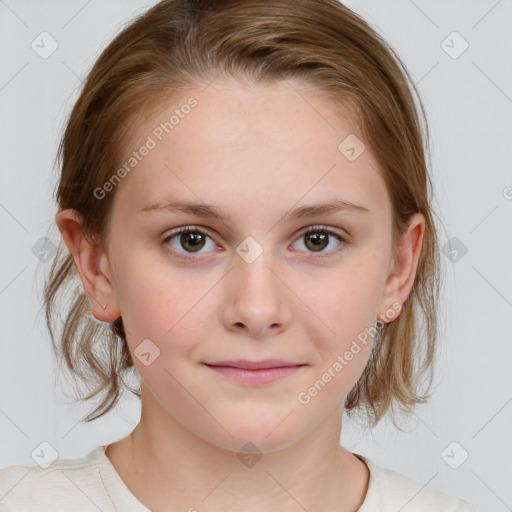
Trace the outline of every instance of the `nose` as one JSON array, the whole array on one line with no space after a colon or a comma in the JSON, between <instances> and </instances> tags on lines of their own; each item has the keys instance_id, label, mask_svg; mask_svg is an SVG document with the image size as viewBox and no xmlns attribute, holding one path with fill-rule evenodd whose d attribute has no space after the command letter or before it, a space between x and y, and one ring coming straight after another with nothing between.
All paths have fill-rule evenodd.
<instances>
[{"instance_id":1,"label":"nose","mask_svg":"<svg viewBox=\"0 0 512 512\"><path fill-rule=\"evenodd\" d=\"M239 333L245 331L250 337L260 339L278 334L287 328L291 321L292 315L291 292L286 285L282 269L270 256L270 251L265 251L255 260L249 263L241 257L235 256L232 269L227 276L228 282L226 289L227 298L223 303L222 320L227 330Z\"/></svg>"}]
</instances>

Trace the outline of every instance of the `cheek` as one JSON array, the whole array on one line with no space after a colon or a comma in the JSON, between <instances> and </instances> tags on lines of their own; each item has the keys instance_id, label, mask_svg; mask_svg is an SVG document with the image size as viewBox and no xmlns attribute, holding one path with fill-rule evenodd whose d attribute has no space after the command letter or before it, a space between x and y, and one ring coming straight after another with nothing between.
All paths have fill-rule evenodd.
<instances>
[{"instance_id":1,"label":"cheek","mask_svg":"<svg viewBox=\"0 0 512 512\"><path fill-rule=\"evenodd\" d=\"M123 260L118 274L120 286L115 288L130 348L134 351L144 339L149 339L157 345L165 360L173 355L165 352L189 352L193 347L191 340L199 339L199 331L204 323L197 319L206 314L204 310L205 297L219 279L212 276L194 277L180 269L173 269L164 262L146 261L141 256Z\"/></svg>"},{"instance_id":2,"label":"cheek","mask_svg":"<svg viewBox=\"0 0 512 512\"><path fill-rule=\"evenodd\" d=\"M335 360L338 355L350 349L353 341L357 339L361 349L360 355L369 354L372 341L371 335L376 324L383 278L383 258L369 258L359 260L358 264L348 265L337 273L330 273L328 279L317 280L317 286L302 290L302 296L308 297L306 304L313 313L305 316L309 319L307 326L309 337L327 360Z\"/></svg>"},{"instance_id":3,"label":"cheek","mask_svg":"<svg viewBox=\"0 0 512 512\"><path fill-rule=\"evenodd\" d=\"M195 340L200 339L196 332L201 323L197 321L197 314L201 312L199 307L193 307L206 291L191 291L182 277L174 276L162 277L161 273L148 271L144 274L133 274L125 280L124 289L125 296L122 301L121 310L128 344L137 371L141 377L157 396L171 396L178 397L182 391L178 383L184 380L179 361L190 358L195 346Z\"/></svg>"},{"instance_id":4,"label":"cheek","mask_svg":"<svg viewBox=\"0 0 512 512\"><path fill-rule=\"evenodd\" d=\"M178 298L182 295L182 286L179 279L165 273L160 264L156 265L146 261L142 255L135 255L133 250L125 252L132 257L119 258L116 273L115 293L127 335L132 337L134 342L138 338L160 337L171 328L180 309Z\"/></svg>"},{"instance_id":5,"label":"cheek","mask_svg":"<svg viewBox=\"0 0 512 512\"><path fill-rule=\"evenodd\" d=\"M316 314L303 314L302 326L306 331L307 339L315 346L316 360L313 374L297 397L300 404L307 404L311 413L317 412L320 417L323 410L338 407L341 398L346 396L357 382L367 364L373 345L376 323L375 313L377 292L376 277L366 266L353 267L351 272L343 273L336 278L325 282L323 287L316 288L311 296L310 309Z\"/></svg>"}]
</instances>

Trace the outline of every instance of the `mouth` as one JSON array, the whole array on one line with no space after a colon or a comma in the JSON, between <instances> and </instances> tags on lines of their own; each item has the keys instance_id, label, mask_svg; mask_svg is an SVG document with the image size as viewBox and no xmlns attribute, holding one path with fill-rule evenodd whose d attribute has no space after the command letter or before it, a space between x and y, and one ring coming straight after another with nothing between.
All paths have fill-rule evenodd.
<instances>
[{"instance_id":1,"label":"mouth","mask_svg":"<svg viewBox=\"0 0 512 512\"><path fill-rule=\"evenodd\" d=\"M202 363L206 366L222 377L240 384L249 385L262 385L271 383L282 379L295 373L303 367L307 367L307 364L278 360L252 361L243 360L237 360L233 361L223 361L212 363Z\"/></svg>"}]
</instances>

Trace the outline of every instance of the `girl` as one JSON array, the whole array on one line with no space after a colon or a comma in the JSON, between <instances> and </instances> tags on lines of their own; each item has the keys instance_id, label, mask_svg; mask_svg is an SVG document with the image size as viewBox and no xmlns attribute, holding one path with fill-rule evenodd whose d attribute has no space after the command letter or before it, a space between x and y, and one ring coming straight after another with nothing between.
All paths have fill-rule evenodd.
<instances>
[{"instance_id":1,"label":"girl","mask_svg":"<svg viewBox=\"0 0 512 512\"><path fill-rule=\"evenodd\" d=\"M62 163L56 222L68 251L58 252L45 288L46 315L55 350L79 378L94 385L86 400L103 393L103 399L86 420L97 419L113 408L131 370L140 375L141 420L130 435L76 460L51 460L50 446L42 447L39 467L12 466L0 471L1 510L14 511L259 511L472 511L467 502L424 486L339 445L343 408L349 415L364 414L372 428L387 414L409 413L429 396L437 337L438 251L422 131L423 111L407 72L396 55L367 23L336 0L163 0L135 20L116 37L97 60L72 111L58 152ZM57 343L54 336L57 298L78 275L82 288L73 300Z\"/></svg>"}]
</instances>

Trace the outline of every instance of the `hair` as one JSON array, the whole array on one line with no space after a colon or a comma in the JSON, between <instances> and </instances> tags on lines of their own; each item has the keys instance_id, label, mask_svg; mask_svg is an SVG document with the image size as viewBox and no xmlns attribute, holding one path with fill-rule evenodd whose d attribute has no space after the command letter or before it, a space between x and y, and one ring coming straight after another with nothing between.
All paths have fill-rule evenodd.
<instances>
[{"instance_id":1,"label":"hair","mask_svg":"<svg viewBox=\"0 0 512 512\"><path fill-rule=\"evenodd\" d=\"M431 203L432 186L426 163L429 143L428 126L422 102L412 79L397 54L364 19L336 0L163 0L131 21L103 51L88 74L70 114L57 153L62 172L54 194L60 209L72 208L80 214L84 234L102 248L107 247L109 222L115 190L99 200L93 191L107 182L121 164L134 125L176 94L202 82L208 83L220 75L268 83L297 79L341 107L349 107L359 120L365 143L372 149L392 202L393 252L412 215L419 212L425 217L425 230L414 285L397 318L377 331L367 365L359 379L345 398L344 409L350 417L364 408L372 428L389 412L394 422L397 411L410 415L415 406L430 399L438 337L438 310L440 267L437 235ZM55 353L63 357L69 370L92 389L82 400L103 395L102 400L84 421L95 420L113 408L125 388L141 398L141 388L130 388L122 377L130 370L135 371L121 316L112 323L100 323L91 316L89 300L77 280L78 272L72 255L65 252L61 240L44 287L46 320ZM54 332L57 296L75 281L75 291L57 344Z\"/></svg>"}]
</instances>

